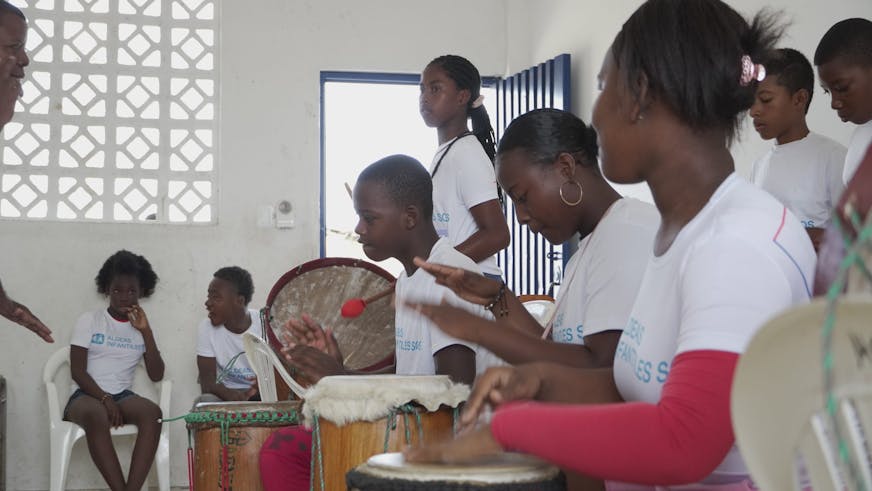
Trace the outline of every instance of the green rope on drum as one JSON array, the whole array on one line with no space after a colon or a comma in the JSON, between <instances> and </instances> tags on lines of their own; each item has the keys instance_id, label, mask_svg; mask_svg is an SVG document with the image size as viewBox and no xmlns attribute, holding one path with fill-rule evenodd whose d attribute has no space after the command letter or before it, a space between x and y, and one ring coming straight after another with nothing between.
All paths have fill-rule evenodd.
<instances>
[{"instance_id":1,"label":"green rope on drum","mask_svg":"<svg viewBox=\"0 0 872 491\"><path fill-rule=\"evenodd\" d=\"M299 424L301 419L298 411L292 409L288 411L274 411L270 412L264 411L240 412L222 413L205 411L188 413L184 415L172 418L164 418L161 422L170 422L184 419L187 424L214 424L220 427L220 440L223 447L228 444L230 426L254 423L281 423L289 425Z\"/></svg>"},{"instance_id":2,"label":"green rope on drum","mask_svg":"<svg viewBox=\"0 0 872 491\"><path fill-rule=\"evenodd\" d=\"M424 438L423 426L422 422L421 411L415 411L415 416L418 432L418 443L419 445L423 444Z\"/></svg>"},{"instance_id":3,"label":"green rope on drum","mask_svg":"<svg viewBox=\"0 0 872 491\"><path fill-rule=\"evenodd\" d=\"M288 425L299 424L301 420L299 411L295 410L281 411L263 411L255 409L251 411L245 411L225 413L205 411L196 412L192 412L179 416L171 418L163 418L161 422L170 422L184 419L187 424L215 424L220 426L225 423L229 426L256 423L284 423Z\"/></svg>"},{"instance_id":4,"label":"green rope on drum","mask_svg":"<svg viewBox=\"0 0 872 491\"><path fill-rule=\"evenodd\" d=\"M453 407L452 416L452 432L453 436L457 436L457 428L459 419L460 411L460 405Z\"/></svg>"},{"instance_id":5,"label":"green rope on drum","mask_svg":"<svg viewBox=\"0 0 872 491\"><path fill-rule=\"evenodd\" d=\"M854 267L861 272L871 284L872 276L860 253L864 248L872 247L872 224L864 228L862 224L862 219L856 211L852 210L849 219L855 230L861 230L853 242L845 232L838 214L833 215L834 224L845 242L846 254L840 265L835 279L828 289L826 296L826 310L822 334L822 362L824 374L825 407L837 440L839 458L847 466L854 485L852 489L867 491L857 460L860 456L854 456L845 438L845 430L841 421L837 416L838 402L835 393L834 357L832 350L832 338L836 320L836 308L846 285L849 271Z\"/></svg>"},{"instance_id":6,"label":"green rope on drum","mask_svg":"<svg viewBox=\"0 0 872 491\"><path fill-rule=\"evenodd\" d=\"M404 433L405 439L405 444L410 446L411 440L411 431L409 425L409 413L403 412Z\"/></svg>"},{"instance_id":7,"label":"green rope on drum","mask_svg":"<svg viewBox=\"0 0 872 491\"><path fill-rule=\"evenodd\" d=\"M387 453L389 449L390 438L392 431L396 430L397 424L397 415L401 413L403 417L405 442L407 445L411 444L411 431L409 423L409 414L415 415L415 420L418 432L418 440L419 444L423 442L424 436L421 412L419 408L411 404L405 404L393 409L391 409L387 416L387 421L385 427L385 433L383 445L383 452Z\"/></svg>"}]
</instances>

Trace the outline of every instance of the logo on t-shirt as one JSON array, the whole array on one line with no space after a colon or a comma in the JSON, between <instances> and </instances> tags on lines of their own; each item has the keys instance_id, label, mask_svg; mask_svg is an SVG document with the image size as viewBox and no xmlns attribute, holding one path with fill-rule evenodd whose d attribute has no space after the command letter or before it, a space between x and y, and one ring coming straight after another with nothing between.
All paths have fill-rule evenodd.
<instances>
[{"instance_id":1,"label":"logo on t-shirt","mask_svg":"<svg viewBox=\"0 0 872 491\"><path fill-rule=\"evenodd\" d=\"M96 344L100 345L104 344L105 340L105 335L101 333L96 333L92 335L91 342L92 344Z\"/></svg>"},{"instance_id":2,"label":"logo on t-shirt","mask_svg":"<svg viewBox=\"0 0 872 491\"><path fill-rule=\"evenodd\" d=\"M646 328L641 322L631 316L623 332L616 350L615 363L622 362L627 363L631 368L638 381L647 384L655 381L659 384L663 384L670 369L670 362L663 360L645 360L639 354Z\"/></svg>"},{"instance_id":3,"label":"logo on t-shirt","mask_svg":"<svg viewBox=\"0 0 872 491\"><path fill-rule=\"evenodd\" d=\"M405 330L399 326L395 328L396 345L396 349L402 351L422 351L423 347L423 341L419 339L417 340L405 340Z\"/></svg>"}]
</instances>

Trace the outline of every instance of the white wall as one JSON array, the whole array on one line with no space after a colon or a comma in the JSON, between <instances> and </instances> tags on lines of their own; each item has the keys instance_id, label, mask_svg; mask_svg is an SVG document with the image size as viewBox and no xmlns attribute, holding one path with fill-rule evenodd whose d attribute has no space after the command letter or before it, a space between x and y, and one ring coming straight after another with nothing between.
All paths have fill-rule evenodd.
<instances>
[{"instance_id":1,"label":"white wall","mask_svg":"<svg viewBox=\"0 0 872 491\"><path fill-rule=\"evenodd\" d=\"M223 25L220 38L221 118L218 225L197 227L0 221L0 278L13 297L32 307L55 332L57 345L46 345L28 332L0 319L0 373L8 380L7 427L7 490L48 489L48 437L44 391L41 384L42 367L49 354L69 341L71 327L80 313L106 304L94 291L93 279L105 258L122 247L146 255L162 279L154 296L144 302L167 366L167 376L174 380L173 415L183 415L197 392L194 353L196 327L204 313L205 289L215 269L234 263L251 270L257 288L252 306L260 308L275 280L291 267L318 255L319 143L319 71L324 70L356 70L417 73L434 57L452 51L469 57L485 74L501 73L506 65L504 1L500 0L448 0L437 5L397 0L342 1L338 0L229 2L219 0ZM257 206L276 203L284 198L293 203L298 226L290 231L256 227ZM69 489L98 488L103 485L81 442L68 481ZM174 423L172 483L186 486L184 423ZM364 131L391 131L387 128L360 128Z\"/></svg>"},{"instance_id":2,"label":"white wall","mask_svg":"<svg viewBox=\"0 0 872 491\"><path fill-rule=\"evenodd\" d=\"M597 95L596 78L603 56L623 23L642 2L638 0L616 0L608 3L607 8L603 2L571 0L541 0L534 3L527 0L508 0L509 73L523 69L532 64L565 52L572 54L573 112L589 123L593 103ZM811 59L819 39L830 26L839 20L850 17L872 18L872 3L868 0L839 0L827 2L804 0L728 0L729 4L746 15L752 15L763 6L783 11L790 25L780 46L797 48ZM853 126L841 122L829 107L829 97L817 87L808 118L810 128L847 145ZM751 125L746 124L733 151L738 171L746 176L754 159L765 152L771 143L762 141ZM622 192L643 197L650 195L644 185L620 187Z\"/></svg>"}]
</instances>

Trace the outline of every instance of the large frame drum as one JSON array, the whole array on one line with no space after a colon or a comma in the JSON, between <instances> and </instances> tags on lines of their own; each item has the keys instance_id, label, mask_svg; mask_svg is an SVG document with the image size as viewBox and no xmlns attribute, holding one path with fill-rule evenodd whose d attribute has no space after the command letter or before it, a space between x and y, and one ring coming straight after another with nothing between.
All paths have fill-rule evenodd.
<instances>
[{"instance_id":1,"label":"large frame drum","mask_svg":"<svg viewBox=\"0 0 872 491\"><path fill-rule=\"evenodd\" d=\"M284 344L277 335L282 326L291 318L299 318L304 312L323 325L331 327L344 357L344 364L349 369L367 371L379 369L393 364L395 348L394 310L389 298L379 300L368 305L360 316L350 319L341 317L341 306L350 298L366 298L389 288L396 280L391 274L376 265L363 260L347 258L325 258L307 262L290 270L279 279L270 292L263 313L267 338L274 349L280 349Z\"/></svg>"}]
</instances>

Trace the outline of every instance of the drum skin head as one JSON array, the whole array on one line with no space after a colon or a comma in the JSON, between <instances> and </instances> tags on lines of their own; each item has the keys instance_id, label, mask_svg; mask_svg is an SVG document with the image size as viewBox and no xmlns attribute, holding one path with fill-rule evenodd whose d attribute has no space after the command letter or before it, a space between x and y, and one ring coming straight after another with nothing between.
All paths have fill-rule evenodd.
<instances>
[{"instance_id":1,"label":"drum skin head","mask_svg":"<svg viewBox=\"0 0 872 491\"><path fill-rule=\"evenodd\" d=\"M810 303L793 307L772 318L757 332L739 361L734 377L731 400L731 413L737 444L756 484L761 489L797 489L794 485L797 457L802 458L812 482L810 489L856 489L851 486L833 486L832 481L825 485L823 481L829 478L829 469L841 466L835 434L827 410L828 393L824 381L824 361L823 327L828 314L826 298L815 298ZM831 376L831 394L849 449L864 463L868 457L867 435L872 435L872 308L872 298L866 295L841 296L833 312L834 318L829 353L832 357ZM847 476L846 468L838 471Z\"/></svg>"},{"instance_id":2,"label":"drum skin head","mask_svg":"<svg viewBox=\"0 0 872 491\"><path fill-rule=\"evenodd\" d=\"M298 318L305 312L325 327L331 327L336 337L347 368L354 370L376 369L392 364L395 347L394 311L390 296L368 304L360 316L348 319L341 316L342 305L349 299L369 297L390 287L396 279L380 267L362 260L346 258L324 258L305 263L290 270L279 279L271 291L267 301L266 331L271 345L278 350L283 344L278 336L279 329L291 318Z\"/></svg>"},{"instance_id":3,"label":"drum skin head","mask_svg":"<svg viewBox=\"0 0 872 491\"><path fill-rule=\"evenodd\" d=\"M366 464L355 469L368 474L389 479L401 479L411 481L465 482L487 484L534 482L543 482L556 478L559 472L557 468L534 457L522 454L505 452L500 454L483 457L477 461L464 464L434 464L406 463L401 453L387 453L375 455L367 460Z\"/></svg>"}]
</instances>

